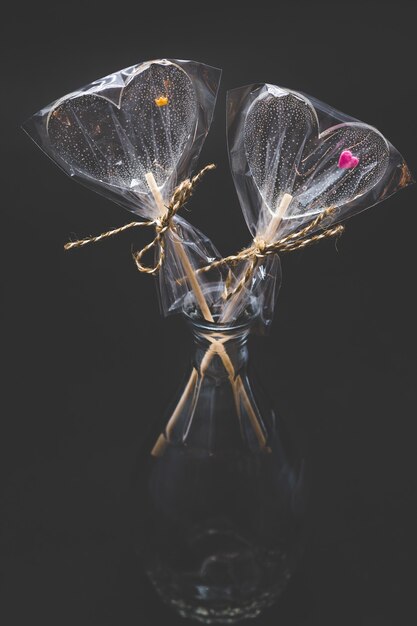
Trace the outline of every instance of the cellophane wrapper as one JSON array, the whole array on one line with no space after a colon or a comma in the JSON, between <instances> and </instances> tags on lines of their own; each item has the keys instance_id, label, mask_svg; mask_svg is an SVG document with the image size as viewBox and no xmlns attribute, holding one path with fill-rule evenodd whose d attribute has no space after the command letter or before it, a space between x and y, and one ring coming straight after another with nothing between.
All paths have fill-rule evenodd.
<instances>
[{"instance_id":1,"label":"cellophane wrapper","mask_svg":"<svg viewBox=\"0 0 417 626\"><path fill-rule=\"evenodd\" d=\"M221 74L221 70L193 61L159 59L138 64L113 73L67 95L55 101L38 112L23 125L24 130L56 164L77 181L112 200L148 222L161 216L161 211L148 185L146 177L151 172L166 207L169 203L175 188L195 171L199 154L211 123ZM165 314L178 311L190 289L176 250L179 239L194 270L219 257L219 253L209 239L177 214L174 219L174 228L165 235L165 259L159 277L161 310ZM210 275L202 273L200 281L203 292L207 291L207 304L218 293L211 287L218 282L218 292L222 288L221 270Z\"/></svg>"},{"instance_id":2,"label":"cellophane wrapper","mask_svg":"<svg viewBox=\"0 0 417 626\"><path fill-rule=\"evenodd\" d=\"M267 239L270 244L304 228L326 209L332 208L315 231L328 228L341 221L380 202L413 181L404 159L395 147L375 128L347 115L308 95L270 84L254 84L228 92L227 107L228 144L231 170L243 213L252 237ZM248 293L258 290L262 301L262 321L266 326L271 322L281 274L273 255L260 265L247 289ZM285 195L291 200L276 228L271 229ZM238 317L245 305L245 297L237 300L234 315L230 315L230 303L228 317Z\"/></svg>"}]
</instances>

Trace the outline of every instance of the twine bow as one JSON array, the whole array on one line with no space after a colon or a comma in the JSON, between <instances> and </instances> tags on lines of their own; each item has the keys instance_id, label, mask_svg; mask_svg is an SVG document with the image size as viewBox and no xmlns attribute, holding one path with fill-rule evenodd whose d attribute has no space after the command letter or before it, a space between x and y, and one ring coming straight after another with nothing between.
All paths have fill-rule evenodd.
<instances>
[{"instance_id":1,"label":"twine bow","mask_svg":"<svg viewBox=\"0 0 417 626\"><path fill-rule=\"evenodd\" d=\"M311 233L318 228L327 217L334 212L334 207L329 207L321 213L308 225L304 228L285 236L278 241L268 242L260 237L255 237L252 244L235 255L231 255L215 261L208 265L197 270L197 272L207 272L218 267L225 265L234 265L242 261L248 261L248 265L243 276L232 290L229 289L232 282L232 273L229 271L225 286L225 298L228 299L243 289L252 276L259 262L263 260L269 255L280 252L284 253L303 248L318 242L323 239L331 237L338 237L344 232L344 226L340 225L322 230L323 231L310 236Z\"/></svg>"},{"instance_id":2,"label":"twine bow","mask_svg":"<svg viewBox=\"0 0 417 626\"><path fill-rule=\"evenodd\" d=\"M140 250L132 253L138 270L148 274L156 274L160 270L165 258L165 236L169 230L175 230L173 223L173 219L178 212L190 198L194 190L206 172L215 169L216 165L210 164L206 166L192 178L184 180L174 191L165 214L153 220L140 222L134 221L123 226L106 232L94 237L90 237L66 243L63 249L68 250L80 247L92 243L96 243L107 238L117 235L131 228L140 227L155 227L155 236L151 242L146 245ZM154 247L157 249L157 260L153 266L146 266L141 262L145 254Z\"/></svg>"}]
</instances>

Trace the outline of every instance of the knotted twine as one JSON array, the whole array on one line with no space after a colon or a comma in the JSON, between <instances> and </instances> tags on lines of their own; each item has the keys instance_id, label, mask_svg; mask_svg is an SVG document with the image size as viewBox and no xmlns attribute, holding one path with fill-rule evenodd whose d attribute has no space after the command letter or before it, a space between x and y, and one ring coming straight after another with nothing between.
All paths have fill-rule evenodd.
<instances>
[{"instance_id":1,"label":"knotted twine","mask_svg":"<svg viewBox=\"0 0 417 626\"><path fill-rule=\"evenodd\" d=\"M335 211L335 207L329 207L323 211L309 224L304 228L287 235L276 241L270 242L266 241L260 237L255 237L251 245L237 253L212 262L208 265L197 270L197 273L203 273L225 265L235 265L242 261L248 261L248 265L242 277L234 288L229 289L233 278L230 271L226 281L224 299L229 299L242 290L252 277L259 263L265 260L267 256L272 254L289 252L312 245L324 239L332 237L340 237L344 230L344 225L339 225L325 229L320 232L310 236L311 233L321 226L322 222Z\"/></svg>"},{"instance_id":2,"label":"knotted twine","mask_svg":"<svg viewBox=\"0 0 417 626\"><path fill-rule=\"evenodd\" d=\"M252 277L259 263L272 254L288 252L306 247L330 237L338 237L344 232L344 226L340 225L325 229L318 233L309 236L314 231L321 226L323 221L335 211L334 207L329 207L322 212L309 224L304 228L273 242L266 241L260 237L255 237L251 245L238 253L213 261L208 265L196 270L196 273L203 273L227 265L235 265L242 261L249 261L248 266L236 286L231 290L232 275L229 271L225 286L225 296L227 300L242 290ZM169 203L165 214L153 220L139 222L135 221L95 236L69 242L64 245L65 250L81 247L91 243L96 243L135 227L155 227L155 238L140 250L133 253L133 257L139 271L148 274L157 274L161 268L165 258L165 236L169 229L174 230L172 222L176 214L190 198L195 188L207 172L216 168L215 164L208 164L193 177L185 180L176 187ZM142 257L155 246L158 250L157 259L153 266L147 266L142 263Z\"/></svg>"},{"instance_id":3,"label":"knotted twine","mask_svg":"<svg viewBox=\"0 0 417 626\"><path fill-rule=\"evenodd\" d=\"M205 173L216 168L215 164L208 164L193 177L185 180L176 187L169 203L166 208L167 210L165 214L153 220L139 222L135 221L115 229L103 233L95 237L91 237L69 242L64 245L65 250L76 248L92 243L96 243L108 238L119 234L131 228L140 227L155 227L155 235L154 239L140 250L133 253L134 260L139 271L148 274L157 274L162 266L165 258L165 236L169 230L174 230L173 219L178 212L190 198L195 188L201 180ZM157 260L153 266L146 266L141 262L145 254L154 247L157 249Z\"/></svg>"}]
</instances>

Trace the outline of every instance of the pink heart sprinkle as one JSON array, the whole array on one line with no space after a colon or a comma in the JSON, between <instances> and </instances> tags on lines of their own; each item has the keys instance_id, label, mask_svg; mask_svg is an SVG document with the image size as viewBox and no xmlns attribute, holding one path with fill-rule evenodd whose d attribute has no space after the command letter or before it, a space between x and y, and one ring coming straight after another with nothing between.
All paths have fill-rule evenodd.
<instances>
[{"instance_id":1,"label":"pink heart sprinkle","mask_svg":"<svg viewBox=\"0 0 417 626\"><path fill-rule=\"evenodd\" d=\"M350 169L354 168L358 165L359 161L358 157L354 156L350 150L343 150L340 155L338 162L338 167L344 169Z\"/></svg>"}]
</instances>

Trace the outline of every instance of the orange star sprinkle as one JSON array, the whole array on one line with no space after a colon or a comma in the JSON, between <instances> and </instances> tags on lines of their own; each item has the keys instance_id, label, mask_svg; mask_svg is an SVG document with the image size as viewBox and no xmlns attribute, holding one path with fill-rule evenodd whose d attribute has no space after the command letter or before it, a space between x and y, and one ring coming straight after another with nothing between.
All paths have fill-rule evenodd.
<instances>
[{"instance_id":1,"label":"orange star sprinkle","mask_svg":"<svg viewBox=\"0 0 417 626\"><path fill-rule=\"evenodd\" d=\"M155 102L156 106L161 107L168 105L169 99L168 101L168 97L164 96L160 96L159 98L155 98Z\"/></svg>"}]
</instances>

